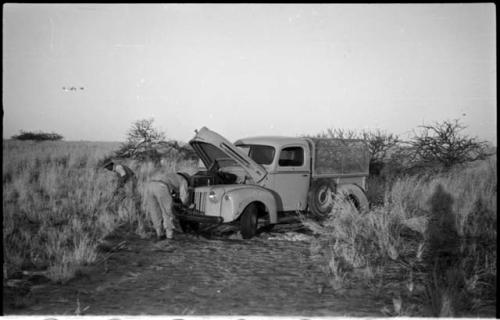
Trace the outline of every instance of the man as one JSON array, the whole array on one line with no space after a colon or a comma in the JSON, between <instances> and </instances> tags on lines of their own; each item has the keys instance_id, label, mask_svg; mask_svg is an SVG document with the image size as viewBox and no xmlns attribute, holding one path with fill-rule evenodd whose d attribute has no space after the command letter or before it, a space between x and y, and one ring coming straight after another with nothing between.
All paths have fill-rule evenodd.
<instances>
[{"instance_id":1,"label":"man","mask_svg":"<svg viewBox=\"0 0 500 320\"><path fill-rule=\"evenodd\" d=\"M145 186L145 195L146 209L149 213L151 219L156 232L157 240L165 239L173 239L174 221L173 206L174 204L173 193L178 196L182 203L182 204L187 205L188 199L188 183L187 178L180 174L176 173L170 173L166 174L154 174Z\"/></svg>"},{"instance_id":2,"label":"man","mask_svg":"<svg viewBox=\"0 0 500 320\"><path fill-rule=\"evenodd\" d=\"M115 173L118 177L118 181L115 189L111 197L112 201L111 207L116 213L118 210L118 206L126 199L127 195L133 200L137 216L141 211L141 202L139 194L137 187L137 179L133 171L127 166L113 161L108 161L104 166L104 168Z\"/></svg>"}]
</instances>

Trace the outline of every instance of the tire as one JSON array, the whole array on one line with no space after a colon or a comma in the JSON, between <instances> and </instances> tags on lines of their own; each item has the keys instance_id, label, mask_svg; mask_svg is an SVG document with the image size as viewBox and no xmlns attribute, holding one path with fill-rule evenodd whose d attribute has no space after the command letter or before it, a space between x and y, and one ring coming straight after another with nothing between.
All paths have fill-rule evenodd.
<instances>
[{"instance_id":1,"label":"tire","mask_svg":"<svg viewBox=\"0 0 500 320\"><path fill-rule=\"evenodd\" d=\"M359 186L355 185L341 185L338 189L337 196L345 197L349 201L353 204L353 205L359 212L363 212L369 209L369 203L365 193Z\"/></svg>"},{"instance_id":2,"label":"tire","mask_svg":"<svg viewBox=\"0 0 500 320\"><path fill-rule=\"evenodd\" d=\"M313 181L312 185L308 194L308 207L310 212L314 215L320 217L325 217L331 210L333 206L333 201L334 195L336 191L336 187L333 181L326 179L321 179L319 180Z\"/></svg>"},{"instance_id":3,"label":"tire","mask_svg":"<svg viewBox=\"0 0 500 320\"><path fill-rule=\"evenodd\" d=\"M241 216L240 221L241 234L243 239L249 239L256 235L257 231L258 219L258 209L255 204L251 204L246 207Z\"/></svg>"}]
</instances>

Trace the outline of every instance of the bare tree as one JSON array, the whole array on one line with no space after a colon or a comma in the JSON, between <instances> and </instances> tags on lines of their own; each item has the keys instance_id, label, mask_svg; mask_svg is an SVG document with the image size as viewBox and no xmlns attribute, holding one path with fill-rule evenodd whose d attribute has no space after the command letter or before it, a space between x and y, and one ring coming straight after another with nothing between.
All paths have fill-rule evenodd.
<instances>
[{"instance_id":1,"label":"bare tree","mask_svg":"<svg viewBox=\"0 0 500 320\"><path fill-rule=\"evenodd\" d=\"M393 151L398 147L401 141L397 135L390 133L385 132L378 129L374 131L363 131L362 134L363 139L366 141L370 154L370 173L379 175L381 171L388 158Z\"/></svg>"},{"instance_id":2,"label":"bare tree","mask_svg":"<svg viewBox=\"0 0 500 320\"><path fill-rule=\"evenodd\" d=\"M410 143L414 150L415 160L424 163L434 163L442 165L445 168L449 168L454 165L481 159L483 159L490 154L487 151L487 142L478 140L461 133L466 127L457 120L451 121L447 120L442 122L429 125L424 125L420 126L421 132L415 134Z\"/></svg>"},{"instance_id":3,"label":"bare tree","mask_svg":"<svg viewBox=\"0 0 500 320\"><path fill-rule=\"evenodd\" d=\"M154 127L153 123L155 119L152 118L148 119L144 119L135 121L132 125L127 134L127 142L137 145L141 143L146 143L146 144L162 142L166 139L165 133Z\"/></svg>"},{"instance_id":4,"label":"bare tree","mask_svg":"<svg viewBox=\"0 0 500 320\"><path fill-rule=\"evenodd\" d=\"M133 122L127 134L127 139L114 154L108 157L114 158L127 158L141 160L149 160L158 163L164 158L175 159L197 159L196 153L188 144L181 144L177 141L173 140L167 140L164 132L154 126L154 118L149 119L143 119Z\"/></svg>"},{"instance_id":5,"label":"bare tree","mask_svg":"<svg viewBox=\"0 0 500 320\"><path fill-rule=\"evenodd\" d=\"M166 147L167 143L165 133L160 130L153 125L154 119L150 118L151 119L143 119L133 122L127 133L127 141L120 146L119 150L116 151L114 156L120 158L131 158L143 160L149 159L158 162L160 161L162 154L161 149Z\"/></svg>"},{"instance_id":6,"label":"bare tree","mask_svg":"<svg viewBox=\"0 0 500 320\"><path fill-rule=\"evenodd\" d=\"M358 131L350 129L334 128L328 128L327 131L316 136L319 138L324 138L343 139L358 139L362 138Z\"/></svg>"}]
</instances>

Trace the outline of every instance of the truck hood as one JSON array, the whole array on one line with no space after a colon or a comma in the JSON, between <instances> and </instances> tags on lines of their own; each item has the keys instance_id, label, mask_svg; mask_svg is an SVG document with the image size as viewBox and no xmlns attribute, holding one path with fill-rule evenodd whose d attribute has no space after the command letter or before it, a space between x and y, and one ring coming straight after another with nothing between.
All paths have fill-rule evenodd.
<instances>
[{"instance_id":1,"label":"truck hood","mask_svg":"<svg viewBox=\"0 0 500 320\"><path fill-rule=\"evenodd\" d=\"M216 160L220 167L224 167L223 162L233 162L244 169L256 183L264 179L267 174L266 170L226 139L215 132L203 127L198 131L193 139L189 141L190 144L203 162L207 169L211 167Z\"/></svg>"}]
</instances>

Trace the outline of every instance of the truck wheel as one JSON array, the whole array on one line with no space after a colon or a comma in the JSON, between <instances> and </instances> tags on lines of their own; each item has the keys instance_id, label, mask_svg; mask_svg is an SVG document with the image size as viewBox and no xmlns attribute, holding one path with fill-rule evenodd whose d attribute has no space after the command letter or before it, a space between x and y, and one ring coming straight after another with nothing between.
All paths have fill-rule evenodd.
<instances>
[{"instance_id":1,"label":"truck wheel","mask_svg":"<svg viewBox=\"0 0 500 320\"><path fill-rule=\"evenodd\" d=\"M258 209L255 204L251 204L246 207L241 216L240 220L241 232L243 239L250 239L257 233L258 215Z\"/></svg>"},{"instance_id":2,"label":"truck wheel","mask_svg":"<svg viewBox=\"0 0 500 320\"><path fill-rule=\"evenodd\" d=\"M333 200L336 189L335 184L331 181L326 179L322 179L313 182L308 195L308 205L309 209L313 214L321 217L327 215L331 210L333 206Z\"/></svg>"},{"instance_id":3,"label":"truck wheel","mask_svg":"<svg viewBox=\"0 0 500 320\"><path fill-rule=\"evenodd\" d=\"M346 197L347 200L350 201L359 212L363 212L367 210L369 206L368 200L364 191L359 187L355 185L343 185L339 186L337 194Z\"/></svg>"}]
</instances>

